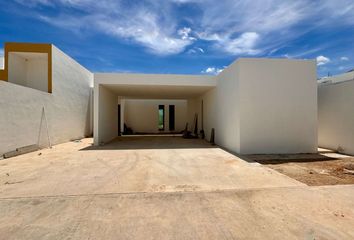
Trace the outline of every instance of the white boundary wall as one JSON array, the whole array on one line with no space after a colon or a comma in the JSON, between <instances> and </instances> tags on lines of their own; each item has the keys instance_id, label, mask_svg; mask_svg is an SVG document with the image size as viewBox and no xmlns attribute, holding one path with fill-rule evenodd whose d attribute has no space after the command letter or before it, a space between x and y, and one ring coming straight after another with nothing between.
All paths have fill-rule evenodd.
<instances>
[{"instance_id":1,"label":"white boundary wall","mask_svg":"<svg viewBox=\"0 0 354 240\"><path fill-rule=\"evenodd\" d=\"M45 123L42 114L42 109L44 106L46 115L48 121L49 133L52 144L56 144L85 137L90 135L92 130L90 125L91 113L91 106L90 101L93 76L90 72L54 46L52 46L53 66L53 74L52 78L53 90L52 94L7 82L0 80L0 127L0 155L20 147L36 144L43 146L48 146Z\"/></svg>"},{"instance_id":2,"label":"white boundary wall","mask_svg":"<svg viewBox=\"0 0 354 240\"><path fill-rule=\"evenodd\" d=\"M319 84L318 91L318 101L319 105L318 114L319 123L318 128L318 132L319 146L321 147L339 151L347 154L354 155L354 110L353 106L354 100L354 72L352 72L325 79L326 83Z\"/></svg>"}]
</instances>

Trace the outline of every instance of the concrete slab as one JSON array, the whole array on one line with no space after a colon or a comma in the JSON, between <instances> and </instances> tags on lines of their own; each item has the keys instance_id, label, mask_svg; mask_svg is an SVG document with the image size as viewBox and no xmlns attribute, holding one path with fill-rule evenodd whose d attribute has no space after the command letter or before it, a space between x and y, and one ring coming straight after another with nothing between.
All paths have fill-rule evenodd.
<instances>
[{"instance_id":1,"label":"concrete slab","mask_svg":"<svg viewBox=\"0 0 354 240\"><path fill-rule=\"evenodd\" d=\"M217 147L212 146L203 140L195 139L184 139L180 137L125 137L102 147L91 147L92 139L85 139L80 142L71 142L59 145L52 148L32 153L1 161L0 166L0 193L3 197L68 195L114 193L145 192L204 191L224 189L237 189L294 186L305 185L297 181L268 168L258 165L252 165Z\"/></svg>"},{"instance_id":2,"label":"concrete slab","mask_svg":"<svg viewBox=\"0 0 354 240\"><path fill-rule=\"evenodd\" d=\"M42 197L7 199L0 199L0 239L145 239L290 239L354 239L354 233L354 186L337 186L329 188L313 187L270 188L261 190L238 190L214 192L164 193L112 194L51 197Z\"/></svg>"},{"instance_id":3,"label":"concrete slab","mask_svg":"<svg viewBox=\"0 0 354 240\"><path fill-rule=\"evenodd\" d=\"M160 239L354 239L354 185L323 187L309 187L281 174L260 165L251 164L203 141L199 140L174 137L140 137L136 138L121 138L110 144L97 148L91 146L92 138L58 145L50 149L43 150L0 161L0 239Z\"/></svg>"}]
</instances>

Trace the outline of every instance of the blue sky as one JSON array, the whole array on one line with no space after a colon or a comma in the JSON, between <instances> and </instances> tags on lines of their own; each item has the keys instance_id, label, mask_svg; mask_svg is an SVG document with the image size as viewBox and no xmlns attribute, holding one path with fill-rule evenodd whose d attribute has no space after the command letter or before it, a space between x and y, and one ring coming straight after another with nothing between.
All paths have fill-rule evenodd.
<instances>
[{"instance_id":1,"label":"blue sky","mask_svg":"<svg viewBox=\"0 0 354 240\"><path fill-rule=\"evenodd\" d=\"M240 57L298 58L303 59L318 59L318 76L342 73L354 68L354 0L219 0L97 0L2 0L0 4L0 42L45 42L54 44L90 70L96 72L180 73L189 74L215 74Z\"/></svg>"}]
</instances>

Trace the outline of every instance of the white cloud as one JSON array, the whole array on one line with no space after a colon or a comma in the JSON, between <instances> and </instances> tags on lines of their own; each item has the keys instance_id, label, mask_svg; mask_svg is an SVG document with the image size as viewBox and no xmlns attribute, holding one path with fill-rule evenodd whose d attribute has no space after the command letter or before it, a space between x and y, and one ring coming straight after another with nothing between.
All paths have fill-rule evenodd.
<instances>
[{"instance_id":1,"label":"white cloud","mask_svg":"<svg viewBox=\"0 0 354 240\"><path fill-rule=\"evenodd\" d=\"M205 53L204 49L199 47L195 47L190 49L186 52L190 54Z\"/></svg>"},{"instance_id":2,"label":"white cloud","mask_svg":"<svg viewBox=\"0 0 354 240\"><path fill-rule=\"evenodd\" d=\"M44 5L50 5L50 1L48 0L14 0L17 2L21 4L29 6Z\"/></svg>"},{"instance_id":3,"label":"white cloud","mask_svg":"<svg viewBox=\"0 0 354 240\"><path fill-rule=\"evenodd\" d=\"M144 0L129 2L117 0L17 0L15 2L31 7L33 11L26 14L30 16L38 16L42 20L57 26L73 31L102 32L120 39L131 40L146 48L153 53L161 55L176 54L184 51L186 47L200 39L206 41L210 41L217 50L236 55L253 55L278 49L287 45L293 40L313 29L319 29L324 32L328 26L345 25L352 26L354 22L354 0L320 0L316 1L304 0L287 1L281 0L224 0L215 5L215 0ZM60 15L50 15L40 16L36 10L41 9L42 5L60 10ZM180 12L178 6L186 4L193 4L193 14ZM190 27L182 27L186 25Z\"/></svg>"},{"instance_id":4,"label":"white cloud","mask_svg":"<svg viewBox=\"0 0 354 240\"><path fill-rule=\"evenodd\" d=\"M223 68L209 67L204 70L200 72L204 74L216 75L223 71L223 70L225 67Z\"/></svg>"},{"instance_id":5,"label":"white cloud","mask_svg":"<svg viewBox=\"0 0 354 240\"><path fill-rule=\"evenodd\" d=\"M332 27L336 25L354 25L354 1L350 0L343 0L339 1L327 0L312 1L306 0L287 1L281 0L225 0L215 5L212 0L205 0L203 4L203 15L200 21L200 28L208 36L217 36L226 42L232 36L241 34L245 32L254 32L262 36L262 41L257 41L252 48L262 52L269 51L275 48L280 48L289 45L289 42L300 37L315 28L325 31L327 27ZM335 6L338 2L339 6ZM236 48L237 52L240 50Z\"/></svg>"},{"instance_id":6,"label":"white cloud","mask_svg":"<svg viewBox=\"0 0 354 240\"><path fill-rule=\"evenodd\" d=\"M238 55L243 54L250 55L254 55L260 52L260 50L255 49L257 41L258 41L260 36L255 32L247 32L234 39L229 39L224 42L221 42L223 45L224 50L229 53Z\"/></svg>"},{"instance_id":7,"label":"white cloud","mask_svg":"<svg viewBox=\"0 0 354 240\"><path fill-rule=\"evenodd\" d=\"M127 21L107 19L106 17L96 19L94 24L102 31L108 34L127 39L131 39L140 44L144 46L153 53L160 55L166 55L179 53L183 51L185 47L191 44L192 40L189 38L178 38L173 36L173 30L159 26L158 21L158 17L154 14L142 11L136 13L133 20Z\"/></svg>"},{"instance_id":8,"label":"white cloud","mask_svg":"<svg viewBox=\"0 0 354 240\"><path fill-rule=\"evenodd\" d=\"M181 4L186 3L199 3L205 1L203 0L169 0L172 2L179 3L183 3Z\"/></svg>"},{"instance_id":9,"label":"white cloud","mask_svg":"<svg viewBox=\"0 0 354 240\"><path fill-rule=\"evenodd\" d=\"M217 34L213 34L209 35L206 33L200 33L198 34L199 38L204 40L211 41L215 43L214 46L217 48L222 50L227 53L235 55L255 55L261 52L261 50L257 49L256 48L256 44L258 41L260 37L258 33L254 32L245 32L238 36L239 37L232 38L228 35L224 35L224 36Z\"/></svg>"},{"instance_id":10,"label":"white cloud","mask_svg":"<svg viewBox=\"0 0 354 240\"><path fill-rule=\"evenodd\" d=\"M4 49L2 48L0 48L0 57L3 57L4 55Z\"/></svg>"},{"instance_id":11,"label":"white cloud","mask_svg":"<svg viewBox=\"0 0 354 240\"><path fill-rule=\"evenodd\" d=\"M195 38L190 36L190 35L192 32L191 28L184 27L184 28L178 30L177 32L179 36L182 36L180 37L184 40L190 40L192 41L197 39Z\"/></svg>"},{"instance_id":12,"label":"white cloud","mask_svg":"<svg viewBox=\"0 0 354 240\"><path fill-rule=\"evenodd\" d=\"M349 61L349 58L344 56L339 59L342 61Z\"/></svg>"},{"instance_id":13,"label":"white cloud","mask_svg":"<svg viewBox=\"0 0 354 240\"><path fill-rule=\"evenodd\" d=\"M324 65L330 62L330 59L326 57L321 55L320 57L319 55L316 59L317 61L317 65L320 66Z\"/></svg>"},{"instance_id":14,"label":"white cloud","mask_svg":"<svg viewBox=\"0 0 354 240\"><path fill-rule=\"evenodd\" d=\"M197 47L196 49L202 53L206 52L204 50L204 49Z\"/></svg>"},{"instance_id":15,"label":"white cloud","mask_svg":"<svg viewBox=\"0 0 354 240\"><path fill-rule=\"evenodd\" d=\"M184 51L185 48L193 42L195 38L191 37L191 28L176 29L176 19L170 17L171 13L167 3L148 2L141 4L134 4L128 6L119 1L109 0L96 1L92 0L59 0L50 2L45 0L32 0L23 4L34 6L36 4L48 5L53 4L59 5L65 8L73 8L81 11L84 13L79 15L64 13L55 17L44 16L37 13L38 18L55 26L78 32L86 30L91 32L94 31L102 32L108 35L114 36L120 39L131 40L145 47L148 51L158 55L163 55L176 54ZM20 3L25 1L18 0Z\"/></svg>"}]
</instances>

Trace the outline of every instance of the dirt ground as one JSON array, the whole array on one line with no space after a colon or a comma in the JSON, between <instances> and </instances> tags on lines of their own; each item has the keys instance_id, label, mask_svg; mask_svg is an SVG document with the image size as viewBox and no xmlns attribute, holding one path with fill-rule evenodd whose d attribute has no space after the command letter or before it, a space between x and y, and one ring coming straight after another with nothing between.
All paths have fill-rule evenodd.
<instances>
[{"instance_id":1,"label":"dirt ground","mask_svg":"<svg viewBox=\"0 0 354 240\"><path fill-rule=\"evenodd\" d=\"M310 186L332 185L347 184L354 184L354 157L337 153L324 149L319 149L319 154L305 154L283 155L251 155L247 156L248 159L253 160L292 178L297 180Z\"/></svg>"}]
</instances>

